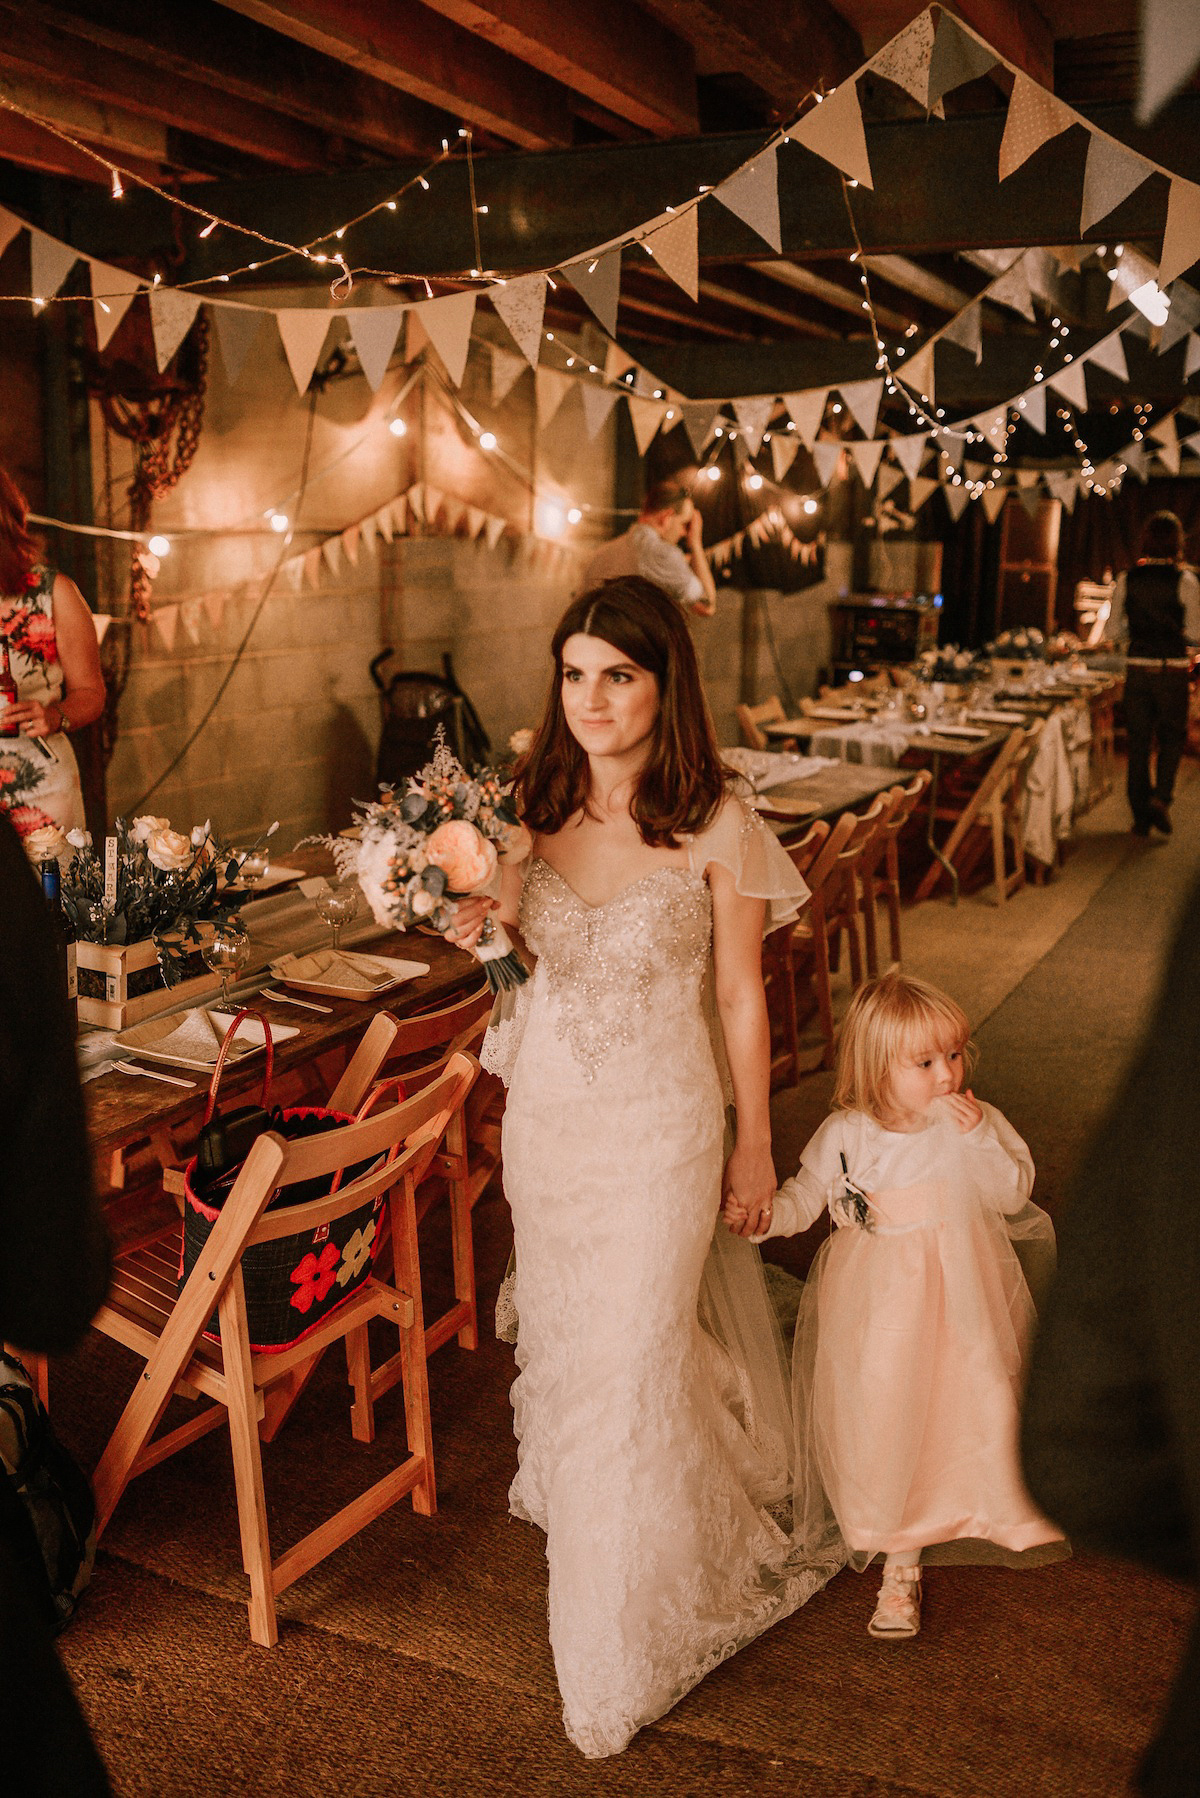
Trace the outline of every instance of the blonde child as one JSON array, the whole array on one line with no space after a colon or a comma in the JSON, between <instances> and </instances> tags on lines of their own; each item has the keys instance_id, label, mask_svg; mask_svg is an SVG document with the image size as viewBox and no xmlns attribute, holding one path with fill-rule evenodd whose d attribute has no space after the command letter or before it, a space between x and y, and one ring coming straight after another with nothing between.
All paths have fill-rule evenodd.
<instances>
[{"instance_id":1,"label":"blonde child","mask_svg":"<svg viewBox=\"0 0 1200 1798\"><path fill-rule=\"evenodd\" d=\"M1029 1201L1035 1171L1026 1145L998 1111L961 1089L971 1053L967 1018L952 1000L924 982L895 974L862 986L849 1009L841 1037L833 1112L807 1144L798 1173L776 1193L764 1237L802 1233L827 1206L834 1227L805 1285L797 1326L793 1377L797 1420L796 1534L814 1543L837 1527L855 1567L883 1558L883 1579L870 1634L894 1639L914 1636L919 1628L922 1562L1046 1560L1068 1551L1059 1531L1038 1513L1023 1486L1017 1456L1018 1401L1034 1309L1026 1271L1037 1285L1053 1266L1054 1232L1048 1216ZM747 1234L747 1214L731 1199L724 1208L730 1228Z\"/></svg>"}]
</instances>

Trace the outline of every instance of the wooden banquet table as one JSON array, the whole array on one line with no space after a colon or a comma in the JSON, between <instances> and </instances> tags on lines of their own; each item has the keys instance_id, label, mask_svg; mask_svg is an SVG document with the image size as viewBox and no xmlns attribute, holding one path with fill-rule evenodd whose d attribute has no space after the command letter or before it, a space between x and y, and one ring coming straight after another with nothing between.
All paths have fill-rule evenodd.
<instances>
[{"instance_id":1,"label":"wooden banquet table","mask_svg":"<svg viewBox=\"0 0 1200 1798\"><path fill-rule=\"evenodd\" d=\"M856 809L898 782L897 770L838 762L802 778L777 784L753 799L754 807L784 842L801 834L816 820L835 818L843 812Z\"/></svg>"}]
</instances>

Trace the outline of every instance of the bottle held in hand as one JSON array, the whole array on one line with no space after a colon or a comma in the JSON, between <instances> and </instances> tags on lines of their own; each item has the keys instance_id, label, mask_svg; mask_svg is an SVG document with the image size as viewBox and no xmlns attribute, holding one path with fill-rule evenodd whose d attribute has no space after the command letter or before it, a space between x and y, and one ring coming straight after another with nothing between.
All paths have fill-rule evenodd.
<instances>
[{"instance_id":1,"label":"bottle held in hand","mask_svg":"<svg viewBox=\"0 0 1200 1798\"><path fill-rule=\"evenodd\" d=\"M11 671L8 643L0 641L0 738L14 738L20 735L19 724L8 721L8 709L18 703L19 696L16 682Z\"/></svg>"}]
</instances>

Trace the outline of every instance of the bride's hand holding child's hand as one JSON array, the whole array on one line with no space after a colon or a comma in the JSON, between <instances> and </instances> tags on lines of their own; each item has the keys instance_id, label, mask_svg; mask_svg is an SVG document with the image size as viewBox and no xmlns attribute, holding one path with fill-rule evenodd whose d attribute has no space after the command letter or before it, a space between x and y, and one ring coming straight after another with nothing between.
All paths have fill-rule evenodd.
<instances>
[{"instance_id":1,"label":"bride's hand holding child's hand","mask_svg":"<svg viewBox=\"0 0 1200 1798\"><path fill-rule=\"evenodd\" d=\"M771 1222L773 1198L778 1185L770 1149L763 1150L735 1147L726 1164L722 1184L722 1211L728 1228L735 1234L748 1237L765 1233Z\"/></svg>"},{"instance_id":2,"label":"bride's hand holding child's hand","mask_svg":"<svg viewBox=\"0 0 1200 1798\"><path fill-rule=\"evenodd\" d=\"M970 1088L962 1092L948 1095L943 1098L942 1102L949 1110L960 1132L967 1133L975 1128L983 1119L983 1111Z\"/></svg>"}]
</instances>

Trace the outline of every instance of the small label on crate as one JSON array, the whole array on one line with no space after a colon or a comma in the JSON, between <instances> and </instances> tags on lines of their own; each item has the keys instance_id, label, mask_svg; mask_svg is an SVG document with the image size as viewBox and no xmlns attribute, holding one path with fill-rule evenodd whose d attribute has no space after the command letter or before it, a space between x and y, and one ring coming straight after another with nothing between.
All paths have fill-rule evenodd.
<instances>
[{"instance_id":1,"label":"small label on crate","mask_svg":"<svg viewBox=\"0 0 1200 1798\"><path fill-rule=\"evenodd\" d=\"M107 973L105 977L106 989L106 1000L110 1003L120 1003L122 998L120 975L113 973Z\"/></svg>"},{"instance_id":2,"label":"small label on crate","mask_svg":"<svg viewBox=\"0 0 1200 1798\"><path fill-rule=\"evenodd\" d=\"M73 1004L78 998L78 988L77 951L74 941L67 944L67 956L66 965L68 998Z\"/></svg>"},{"instance_id":3,"label":"small label on crate","mask_svg":"<svg viewBox=\"0 0 1200 1798\"><path fill-rule=\"evenodd\" d=\"M107 836L105 840L105 855L104 908L109 911L116 910L117 896L118 844L116 836Z\"/></svg>"}]
</instances>

